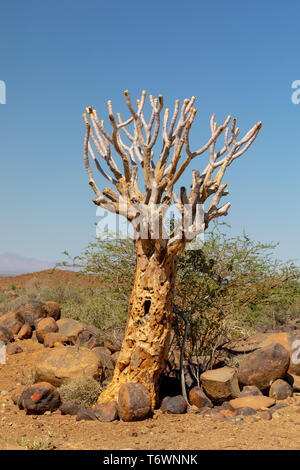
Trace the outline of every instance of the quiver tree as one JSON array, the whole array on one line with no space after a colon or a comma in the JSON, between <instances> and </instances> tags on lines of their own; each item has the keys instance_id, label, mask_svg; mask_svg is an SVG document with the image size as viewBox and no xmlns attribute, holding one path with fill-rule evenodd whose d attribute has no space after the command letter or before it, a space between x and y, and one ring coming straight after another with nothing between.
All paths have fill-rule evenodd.
<instances>
[{"instance_id":1,"label":"quiver tree","mask_svg":"<svg viewBox=\"0 0 300 470\"><path fill-rule=\"evenodd\" d=\"M126 332L111 384L99 397L100 403L116 399L120 385L126 382L140 382L149 389L154 407L156 401L158 380L164 368L168 353L173 313L173 302L176 272L179 258L186 245L206 230L212 219L227 215L230 203L220 205L221 199L228 194L227 185L223 180L226 169L251 146L261 127L261 122L257 123L238 141L239 129L236 125L236 120L228 116L222 125L218 126L213 114L210 121L211 136L201 148L193 151L190 146L190 131L196 115L195 98L185 99L182 106L177 99L170 121L169 109L165 109L161 126L161 116L163 108L163 98L160 94L157 100L150 95L151 114L148 123L143 112L146 95L144 90L135 108L126 89L125 97L130 117L123 122L120 113L114 114L111 101L107 101L111 132L104 127L104 121L99 119L96 111L89 106L83 115L86 126L86 134L84 144L84 163L89 176L89 183L96 196L93 202L105 209L124 216L133 226L135 235L136 271L134 284L129 303ZM209 151L209 159L206 165L202 165L202 171L193 170L190 192L183 185L177 195L175 185L193 160ZM171 232L167 233L164 225L167 209L174 203L180 215ZM89 155L96 167L115 189L108 187L101 192L96 184L90 164ZM162 146L155 159L154 154L155 145L161 130ZM224 134L224 144L217 151L216 146L220 134ZM119 165L113 156L113 152L118 156ZM208 199L207 207L203 208Z\"/></svg>"}]
</instances>

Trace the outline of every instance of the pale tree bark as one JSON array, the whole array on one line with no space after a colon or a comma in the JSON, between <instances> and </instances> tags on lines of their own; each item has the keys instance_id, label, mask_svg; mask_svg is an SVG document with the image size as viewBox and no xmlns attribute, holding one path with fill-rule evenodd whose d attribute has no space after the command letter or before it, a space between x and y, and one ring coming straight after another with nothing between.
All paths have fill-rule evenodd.
<instances>
[{"instance_id":1,"label":"pale tree bark","mask_svg":"<svg viewBox=\"0 0 300 470\"><path fill-rule=\"evenodd\" d=\"M203 146L195 151L190 150L189 134L196 115L195 98L185 99L180 109L179 100L176 100L173 114L169 124L169 109L165 111L161 127L161 112L163 108L163 98L161 94L156 100L150 95L151 114L148 123L143 114L146 92L137 101L137 109L134 108L126 89L125 98L131 117L125 121L117 114L118 124L113 113L112 104L108 101L109 120L112 127L111 135L104 127L104 121L99 121L97 113L91 106L83 116L86 124L86 133L84 145L84 163L89 176L89 182L96 196L95 204L115 213L125 216L135 229L136 272L133 290L130 299L126 332L112 382L99 398L99 403L116 399L120 385L127 382L141 382L148 388L151 394L153 406L156 402L158 380L167 359L173 314L173 300L178 259L185 246L206 230L211 220L227 214L230 203L219 206L221 199L228 194L226 183L222 182L226 169L249 148L257 136L262 122L255 125L238 141L239 130L234 118L229 129L231 116L227 117L222 125L218 126L213 115L210 122L211 135ZM181 187L178 196L173 188L191 162L191 161L209 150L209 161L203 171L193 170L191 190L188 195L186 187ZM170 235L163 228L167 210L173 202L179 211L179 220ZM101 175L115 188L107 187L101 192L95 182L89 159L90 155ZM154 150L161 129L162 146L155 162ZM224 145L216 151L217 138L224 133ZM122 164L122 171L112 155L113 149ZM98 161L97 154L105 161L106 168ZM205 202L211 198L207 208L203 209ZM142 176L144 189L140 189Z\"/></svg>"}]
</instances>

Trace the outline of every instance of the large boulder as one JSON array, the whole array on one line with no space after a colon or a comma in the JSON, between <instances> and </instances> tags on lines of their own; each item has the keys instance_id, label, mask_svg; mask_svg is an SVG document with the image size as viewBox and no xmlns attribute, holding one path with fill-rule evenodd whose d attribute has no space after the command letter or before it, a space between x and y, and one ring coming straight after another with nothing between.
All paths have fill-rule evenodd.
<instances>
[{"instance_id":1,"label":"large boulder","mask_svg":"<svg viewBox=\"0 0 300 470\"><path fill-rule=\"evenodd\" d=\"M69 338L69 340L75 343L77 339L79 334L83 329L85 325L84 324L84 323L77 320L72 319L68 318L61 318L61 319L57 321L58 331L60 333L64 335Z\"/></svg>"},{"instance_id":2,"label":"large boulder","mask_svg":"<svg viewBox=\"0 0 300 470\"><path fill-rule=\"evenodd\" d=\"M44 307L47 313L47 317L51 317L55 320L59 320L61 316L61 311L60 307L58 303L53 301L48 301L44 303Z\"/></svg>"},{"instance_id":3,"label":"large boulder","mask_svg":"<svg viewBox=\"0 0 300 470\"><path fill-rule=\"evenodd\" d=\"M186 400L183 395L179 395L175 396L171 396L173 397L168 396L164 398L161 404L161 410L163 413L176 414L185 414L187 411L188 404Z\"/></svg>"},{"instance_id":4,"label":"large boulder","mask_svg":"<svg viewBox=\"0 0 300 470\"><path fill-rule=\"evenodd\" d=\"M189 400L191 405L194 405L200 408L207 406L208 407L212 407L213 405L211 401L205 394L201 388L197 386L192 388L189 393Z\"/></svg>"},{"instance_id":5,"label":"large boulder","mask_svg":"<svg viewBox=\"0 0 300 470\"><path fill-rule=\"evenodd\" d=\"M270 397L267 397L262 395L260 396L250 396L240 397L232 400L231 399L229 403L232 408L232 409L236 410L240 408L251 408L255 410L257 410L263 408L267 408L275 404L275 399Z\"/></svg>"},{"instance_id":6,"label":"large boulder","mask_svg":"<svg viewBox=\"0 0 300 470\"><path fill-rule=\"evenodd\" d=\"M19 332L17 336L18 339L22 340L31 338L32 334L32 329L29 323L24 323Z\"/></svg>"},{"instance_id":7,"label":"large boulder","mask_svg":"<svg viewBox=\"0 0 300 470\"><path fill-rule=\"evenodd\" d=\"M256 385L261 391L269 388L273 381L282 378L286 375L289 366L290 356L287 350L282 345L277 343L275 344L271 343L271 344L261 348L245 356L238 369L238 379L241 385Z\"/></svg>"},{"instance_id":8,"label":"large boulder","mask_svg":"<svg viewBox=\"0 0 300 470\"><path fill-rule=\"evenodd\" d=\"M16 313L20 315L31 327L35 327L35 322L40 318L44 318L48 316L48 312L45 307L45 304L42 302L33 300L27 302L23 304L17 309Z\"/></svg>"},{"instance_id":9,"label":"large boulder","mask_svg":"<svg viewBox=\"0 0 300 470\"><path fill-rule=\"evenodd\" d=\"M99 358L93 351L86 348L78 348L74 346L64 346L62 347L58 347L48 351L38 359L35 368L35 382L46 381L56 386L59 386L70 381L76 377L91 376L100 381L101 383L104 377L102 364Z\"/></svg>"},{"instance_id":10,"label":"large boulder","mask_svg":"<svg viewBox=\"0 0 300 470\"><path fill-rule=\"evenodd\" d=\"M93 408L93 411L97 419L102 422L111 422L117 419L118 417L118 407L116 401L112 401L108 403L98 404Z\"/></svg>"},{"instance_id":11,"label":"large boulder","mask_svg":"<svg viewBox=\"0 0 300 470\"><path fill-rule=\"evenodd\" d=\"M46 317L48 318L43 318L38 320L35 325L36 327L36 335L38 342L43 343L44 341L44 337L45 333L54 333L58 332L58 326L54 318L52 317Z\"/></svg>"},{"instance_id":12,"label":"large boulder","mask_svg":"<svg viewBox=\"0 0 300 470\"><path fill-rule=\"evenodd\" d=\"M270 333L266 334L264 340L261 344L261 348L275 343L280 344L287 350L289 354L290 360L288 371L291 374L300 375L300 333L299 329L287 332L280 332Z\"/></svg>"},{"instance_id":13,"label":"large boulder","mask_svg":"<svg viewBox=\"0 0 300 470\"><path fill-rule=\"evenodd\" d=\"M23 391L20 397L17 402L20 409L25 409L26 414L42 414L48 411L54 411L59 408L61 402L59 394L55 387L50 384L46 382L42 382L33 385Z\"/></svg>"},{"instance_id":14,"label":"large boulder","mask_svg":"<svg viewBox=\"0 0 300 470\"><path fill-rule=\"evenodd\" d=\"M205 392L210 399L214 402L218 403L240 396L240 391L237 376L235 369L226 366L218 369L209 370L200 375L200 380Z\"/></svg>"},{"instance_id":15,"label":"large boulder","mask_svg":"<svg viewBox=\"0 0 300 470\"><path fill-rule=\"evenodd\" d=\"M151 403L151 397L149 392L146 387L142 384L138 383L126 383L121 386L119 390L118 401L118 412L120 419L126 422L135 421L140 421L149 418L151 415L152 410Z\"/></svg>"},{"instance_id":16,"label":"large boulder","mask_svg":"<svg viewBox=\"0 0 300 470\"><path fill-rule=\"evenodd\" d=\"M14 335L18 334L24 323L24 318L19 314L15 312L11 311L0 316L0 327L3 327L7 329Z\"/></svg>"}]
</instances>

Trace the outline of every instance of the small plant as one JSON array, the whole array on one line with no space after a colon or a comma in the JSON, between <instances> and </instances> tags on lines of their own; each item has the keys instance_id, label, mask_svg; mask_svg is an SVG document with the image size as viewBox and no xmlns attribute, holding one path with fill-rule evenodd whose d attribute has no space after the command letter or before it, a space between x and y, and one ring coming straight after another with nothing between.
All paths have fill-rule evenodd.
<instances>
[{"instance_id":1,"label":"small plant","mask_svg":"<svg viewBox=\"0 0 300 470\"><path fill-rule=\"evenodd\" d=\"M21 447L24 447L28 450L53 450L56 448L55 447L49 438L40 439L32 440L25 439L23 438L20 442Z\"/></svg>"},{"instance_id":2,"label":"small plant","mask_svg":"<svg viewBox=\"0 0 300 470\"><path fill-rule=\"evenodd\" d=\"M90 406L96 403L98 397L102 389L100 383L96 381L92 376L86 376L82 377L75 378L70 382L59 387L58 390L60 394L62 402L66 402L69 401L79 406Z\"/></svg>"}]
</instances>

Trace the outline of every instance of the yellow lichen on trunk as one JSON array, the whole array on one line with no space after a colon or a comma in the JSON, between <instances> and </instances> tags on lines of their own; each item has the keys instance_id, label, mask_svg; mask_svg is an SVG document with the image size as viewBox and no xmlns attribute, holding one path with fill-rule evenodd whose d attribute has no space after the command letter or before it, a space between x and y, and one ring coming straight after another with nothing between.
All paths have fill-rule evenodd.
<instances>
[{"instance_id":1,"label":"yellow lichen on trunk","mask_svg":"<svg viewBox=\"0 0 300 470\"><path fill-rule=\"evenodd\" d=\"M153 408L157 402L157 388L159 377L164 369L168 354L173 314L173 301L175 285L175 280L178 256L168 256L166 251L156 251L153 241L136 241L136 247L137 255L135 280L129 303L127 326L119 357L117 361L112 382L100 396L98 402L102 403L118 399L119 388L123 383L136 382L144 384L150 392Z\"/></svg>"}]
</instances>

